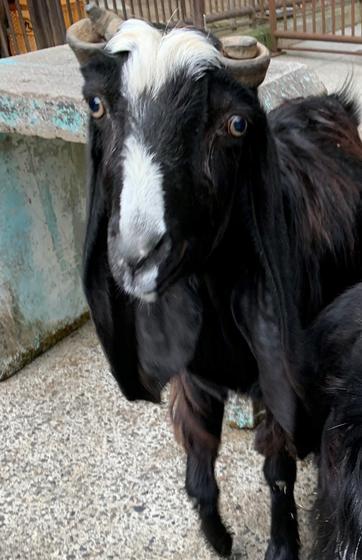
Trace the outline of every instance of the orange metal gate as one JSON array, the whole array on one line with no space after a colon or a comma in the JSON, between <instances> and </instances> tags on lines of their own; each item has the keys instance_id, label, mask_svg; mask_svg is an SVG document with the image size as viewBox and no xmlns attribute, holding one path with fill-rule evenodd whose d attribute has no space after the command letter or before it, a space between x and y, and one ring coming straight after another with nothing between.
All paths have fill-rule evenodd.
<instances>
[{"instance_id":1,"label":"orange metal gate","mask_svg":"<svg viewBox=\"0 0 362 560\"><path fill-rule=\"evenodd\" d=\"M358 55L362 55L362 0L269 0L269 12L271 28L275 46L278 47L278 39L294 40L294 44L290 44L286 48L296 50L314 50ZM303 47L303 41L314 41L338 43L342 45L347 43L361 45L361 49L357 48L349 50L332 48L326 44L318 48L314 44Z\"/></svg>"}]
</instances>

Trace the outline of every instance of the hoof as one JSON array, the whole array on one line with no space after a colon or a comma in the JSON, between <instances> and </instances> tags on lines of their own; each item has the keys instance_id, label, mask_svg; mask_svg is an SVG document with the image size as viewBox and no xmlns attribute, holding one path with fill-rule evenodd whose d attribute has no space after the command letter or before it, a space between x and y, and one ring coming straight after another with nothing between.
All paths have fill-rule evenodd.
<instances>
[{"instance_id":1,"label":"hoof","mask_svg":"<svg viewBox=\"0 0 362 560\"><path fill-rule=\"evenodd\" d=\"M299 556L298 549L293 548L289 543L276 544L274 541L270 541L265 557L265 560L299 560Z\"/></svg>"},{"instance_id":2,"label":"hoof","mask_svg":"<svg viewBox=\"0 0 362 560\"><path fill-rule=\"evenodd\" d=\"M223 524L220 519L215 516L215 518L211 518L202 521L201 528L204 535L207 541L211 546L215 550L219 556L227 558L231 556L232 550L233 540L231 534L227 530Z\"/></svg>"}]
</instances>

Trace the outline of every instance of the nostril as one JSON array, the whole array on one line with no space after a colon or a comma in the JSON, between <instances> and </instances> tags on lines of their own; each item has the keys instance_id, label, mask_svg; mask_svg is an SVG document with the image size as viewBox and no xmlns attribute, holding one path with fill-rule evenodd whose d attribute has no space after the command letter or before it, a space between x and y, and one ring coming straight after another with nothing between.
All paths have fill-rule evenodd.
<instances>
[{"instance_id":1,"label":"nostril","mask_svg":"<svg viewBox=\"0 0 362 560\"><path fill-rule=\"evenodd\" d=\"M164 235L160 237L149 239L141 244L140 242L136 243L132 246L130 245L121 247L120 254L120 262L122 261L124 267L127 267L128 271L133 277L148 265L151 264L159 265L161 261L165 260L170 251L171 243L169 236Z\"/></svg>"},{"instance_id":2,"label":"nostril","mask_svg":"<svg viewBox=\"0 0 362 560\"><path fill-rule=\"evenodd\" d=\"M136 272L143 267L145 263L155 257L156 257L162 253L167 244L168 236L165 234L156 242L151 245L152 248L147 251L144 250L140 251L141 255L135 266L134 271Z\"/></svg>"}]
</instances>

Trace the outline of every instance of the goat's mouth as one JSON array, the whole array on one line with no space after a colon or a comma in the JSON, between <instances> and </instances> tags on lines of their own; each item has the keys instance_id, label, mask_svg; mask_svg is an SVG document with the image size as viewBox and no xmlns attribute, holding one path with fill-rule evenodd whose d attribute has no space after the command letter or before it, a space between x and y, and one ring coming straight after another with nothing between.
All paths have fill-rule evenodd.
<instances>
[{"instance_id":1,"label":"goat's mouth","mask_svg":"<svg viewBox=\"0 0 362 560\"><path fill-rule=\"evenodd\" d=\"M123 271L123 278L122 282L124 291L131 296L147 303L153 303L156 299L164 294L170 286L174 284L181 275L187 259L187 253L188 243L184 242L179 251L173 250L164 263L147 262L133 274L127 267Z\"/></svg>"}]
</instances>

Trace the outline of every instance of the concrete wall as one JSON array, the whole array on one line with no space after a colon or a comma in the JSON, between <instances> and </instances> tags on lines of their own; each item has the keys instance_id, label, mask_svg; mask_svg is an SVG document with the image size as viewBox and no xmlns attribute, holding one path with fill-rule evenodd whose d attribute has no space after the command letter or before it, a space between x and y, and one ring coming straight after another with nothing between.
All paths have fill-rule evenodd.
<instances>
[{"instance_id":1,"label":"concrete wall","mask_svg":"<svg viewBox=\"0 0 362 560\"><path fill-rule=\"evenodd\" d=\"M0 134L0 366L0 379L14 372L37 353L52 343L82 318L86 310L80 282L80 259L85 221L85 145L55 139L47 140L37 137L27 137L14 134Z\"/></svg>"}]
</instances>

